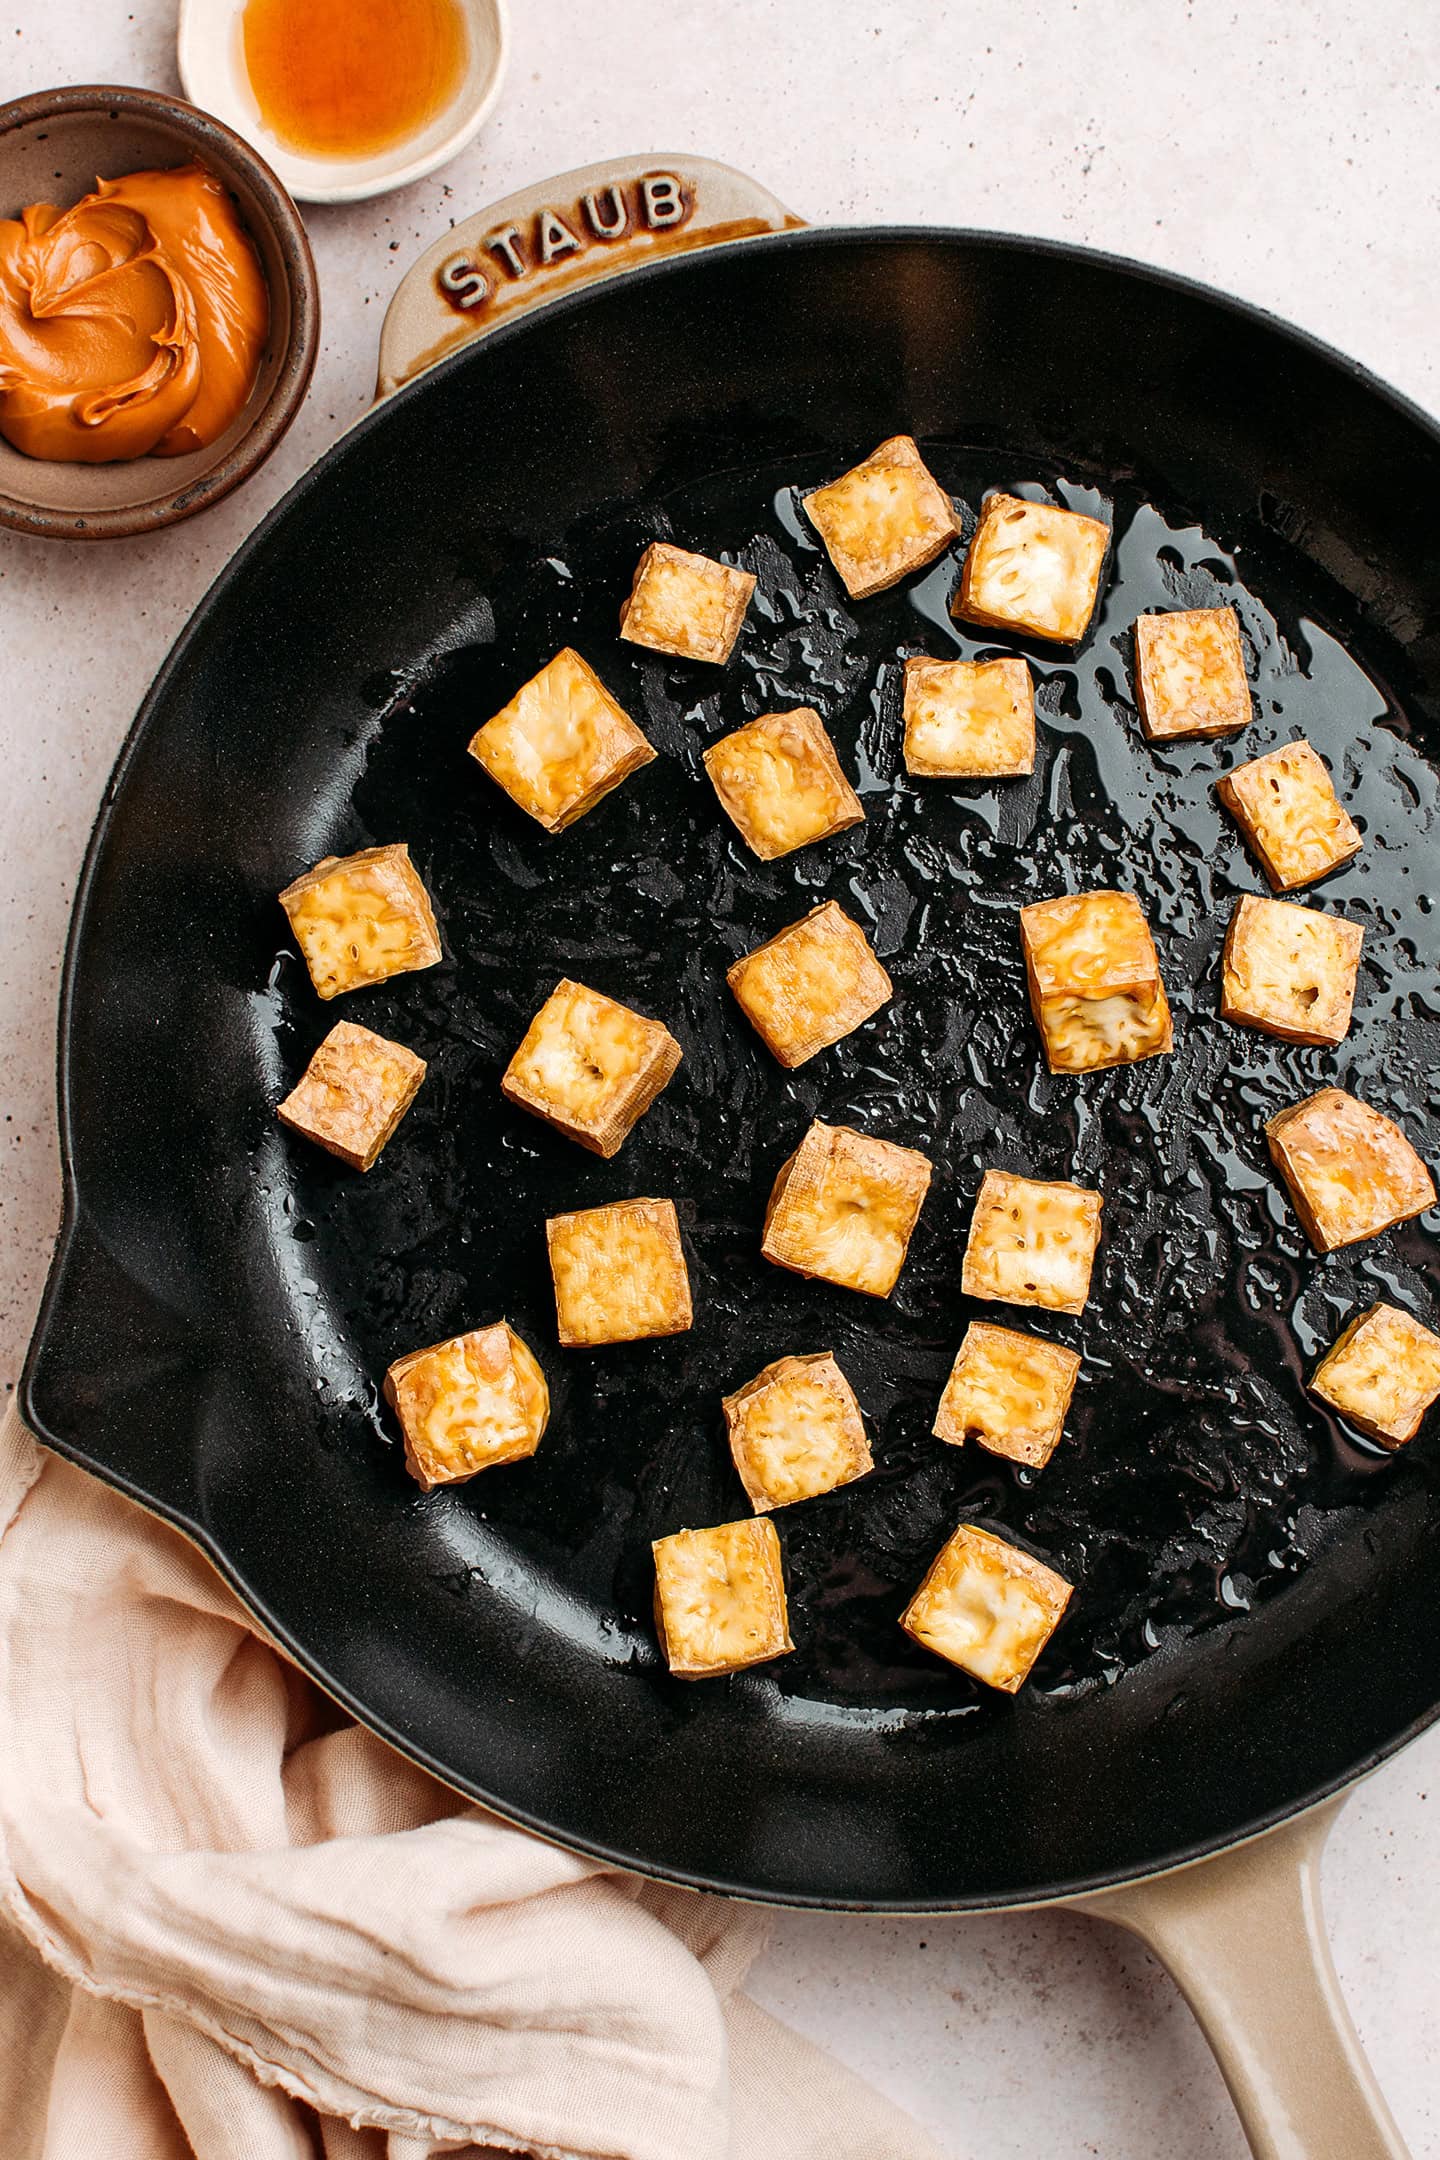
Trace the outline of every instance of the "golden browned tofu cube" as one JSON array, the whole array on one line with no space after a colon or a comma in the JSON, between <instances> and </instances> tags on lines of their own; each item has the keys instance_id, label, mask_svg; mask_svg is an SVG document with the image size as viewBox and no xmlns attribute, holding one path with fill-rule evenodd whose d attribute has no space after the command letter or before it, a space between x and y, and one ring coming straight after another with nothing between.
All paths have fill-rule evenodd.
<instances>
[{"instance_id":1,"label":"golden browned tofu cube","mask_svg":"<svg viewBox=\"0 0 1440 2160\"><path fill-rule=\"evenodd\" d=\"M1013 1693L1020 1688L1059 1622L1072 1594L1072 1586L1052 1568L994 1534L971 1525L961 1525L943 1547L901 1618L901 1626L917 1642L984 1684Z\"/></svg>"},{"instance_id":2,"label":"golden browned tofu cube","mask_svg":"<svg viewBox=\"0 0 1440 2160\"><path fill-rule=\"evenodd\" d=\"M654 749L586 662L575 650L566 647L517 692L508 704L476 732L469 751L518 806L551 833L559 833L589 811L632 773L655 759Z\"/></svg>"},{"instance_id":3,"label":"golden browned tofu cube","mask_svg":"<svg viewBox=\"0 0 1440 2160\"><path fill-rule=\"evenodd\" d=\"M1137 898L1121 891L1103 890L1071 895L1021 907L1020 921L1032 1009L1052 1072L1083 1072L1128 1063L1169 1052L1174 1045L1171 1018L1151 932Z\"/></svg>"},{"instance_id":4,"label":"golden browned tofu cube","mask_svg":"<svg viewBox=\"0 0 1440 2160\"><path fill-rule=\"evenodd\" d=\"M1077 1353L1032 1335L982 1322L970 1323L939 1405L933 1431L940 1440L957 1446L972 1438L992 1453L1038 1468L1048 1461L1059 1441L1082 1361Z\"/></svg>"},{"instance_id":5,"label":"golden browned tofu cube","mask_svg":"<svg viewBox=\"0 0 1440 2160\"><path fill-rule=\"evenodd\" d=\"M549 1390L537 1359L508 1323L502 1321L406 1355L389 1366L383 1390L402 1427L407 1468L424 1489L468 1479L484 1469L535 1454L549 1417Z\"/></svg>"},{"instance_id":6,"label":"golden browned tofu cube","mask_svg":"<svg viewBox=\"0 0 1440 2160\"><path fill-rule=\"evenodd\" d=\"M676 1071L683 1053L665 1026L580 983L563 978L537 1013L503 1075L500 1088L509 1101L539 1117L589 1151L612 1157Z\"/></svg>"},{"instance_id":7,"label":"golden browned tofu cube","mask_svg":"<svg viewBox=\"0 0 1440 2160\"><path fill-rule=\"evenodd\" d=\"M782 1065L793 1068L838 1042L868 1020L893 996L893 983L858 925L833 901L825 902L731 966L726 979L747 1019Z\"/></svg>"},{"instance_id":8,"label":"golden browned tofu cube","mask_svg":"<svg viewBox=\"0 0 1440 2160\"><path fill-rule=\"evenodd\" d=\"M1020 632L1054 642L1074 645L1084 637L1094 610L1110 536L1105 524L1082 514L997 493L983 503L979 524L967 554L952 611L957 617L979 625Z\"/></svg>"},{"instance_id":9,"label":"golden browned tofu cube","mask_svg":"<svg viewBox=\"0 0 1440 2160\"><path fill-rule=\"evenodd\" d=\"M1374 1237L1434 1206L1437 1192L1430 1172L1398 1125L1371 1106L1339 1088L1328 1087L1271 1118L1265 1127L1271 1154L1284 1179L1304 1229L1318 1251L1327 1252Z\"/></svg>"},{"instance_id":10,"label":"golden browned tofu cube","mask_svg":"<svg viewBox=\"0 0 1440 2160\"><path fill-rule=\"evenodd\" d=\"M889 1296L896 1283L932 1176L932 1164L919 1152L843 1126L832 1127L817 1120L810 1126L798 1150L780 1167L767 1206L761 1249L765 1258L802 1276L818 1278L877 1297Z\"/></svg>"},{"instance_id":11,"label":"golden browned tofu cube","mask_svg":"<svg viewBox=\"0 0 1440 2160\"><path fill-rule=\"evenodd\" d=\"M962 1268L962 1293L977 1299L1038 1306L1074 1315L1081 1313L1088 1298L1094 1259L1100 1237L1102 1195L1070 1183L1037 1181L1000 1171L986 1171L977 1197Z\"/></svg>"},{"instance_id":12,"label":"golden browned tofu cube","mask_svg":"<svg viewBox=\"0 0 1440 2160\"><path fill-rule=\"evenodd\" d=\"M1428 1410L1440 1396L1440 1336L1400 1308L1379 1301L1350 1323L1324 1358L1310 1381L1310 1392L1360 1430L1390 1449L1402 1446L1414 1438Z\"/></svg>"},{"instance_id":13,"label":"golden browned tofu cube","mask_svg":"<svg viewBox=\"0 0 1440 2160\"><path fill-rule=\"evenodd\" d=\"M751 850L763 860L777 859L801 847L832 836L865 820L862 804L844 774L824 725L812 708L762 715L706 749L703 759L722 806Z\"/></svg>"},{"instance_id":14,"label":"golden browned tofu cube","mask_svg":"<svg viewBox=\"0 0 1440 2160\"><path fill-rule=\"evenodd\" d=\"M735 1394L722 1399L727 1433L737 1472L757 1513L827 1493L870 1472L873 1463L859 1403L831 1353L786 1356L771 1363Z\"/></svg>"},{"instance_id":15,"label":"golden browned tofu cube","mask_svg":"<svg viewBox=\"0 0 1440 2160\"><path fill-rule=\"evenodd\" d=\"M1217 782L1217 793L1240 827L1274 890L1287 891L1322 878L1352 858L1363 846L1361 835L1338 800L1327 767L1308 741L1301 737L1241 766Z\"/></svg>"},{"instance_id":16,"label":"golden browned tofu cube","mask_svg":"<svg viewBox=\"0 0 1440 2160\"><path fill-rule=\"evenodd\" d=\"M546 1229L561 1345L579 1349L687 1332L693 1319L690 1285L674 1204L669 1199L641 1198L580 1210L548 1219Z\"/></svg>"},{"instance_id":17,"label":"golden browned tofu cube","mask_svg":"<svg viewBox=\"0 0 1440 2160\"><path fill-rule=\"evenodd\" d=\"M279 1119L352 1167L369 1171L413 1101L427 1069L425 1062L407 1048L352 1023L339 1022L319 1045L300 1081L276 1108Z\"/></svg>"},{"instance_id":18,"label":"golden browned tofu cube","mask_svg":"<svg viewBox=\"0 0 1440 2160\"><path fill-rule=\"evenodd\" d=\"M686 1678L707 1678L743 1669L792 1651L780 1546L775 1527L766 1517L761 1516L699 1530L684 1530L653 1542L656 1576L655 1606L657 1631L672 1674Z\"/></svg>"},{"instance_id":19,"label":"golden browned tofu cube","mask_svg":"<svg viewBox=\"0 0 1440 2160\"><path fill-rule=\"evenodd\" d=\"M896 436L885 441L864 461L804 499L804 506L850 596L861 599L889 588L914 571L932 562L962 531L952 500L928 471L912 436Z\"/></svg>"},{"instance_id":20,"label":"golden browned tofu cube","mask_svg":"<svg viewBox=\"0 0 1440 2160\"><path fill-rule=\"evenodd\" d=\"M645 550L635 571L632 589L620 612L620 636L631 642L684 659L721 664L729 658L757 583L752 574L663 542L654 542Z\"/></svg>"},{"instance_id":21,"label":"golden browned tofu cube","mask_svg":"<svg viewBox=\"0 0 1440 2160\"><path fill-rule=\"evenodd\" d=\"M1341 1042L1349 1030L1364 930L1341 917L1267 898L1245 894L1236 903L1224 946L1221 1012L1225 1019L1258 1028L1290 1042L1318 1047Z\"/></svg>"},{"instance_id":22,"label":"golden browned tofu cube","mask_svg":"<svg viewBox=\"0 0 1440 2160\"><path fill-rule=\"evenodd\" d=\"M1151 742L1230 735L1249 725L1252 713L1237 614L1231 606L1207 609L1179 610L1139 616L1134 627L1138 704L1144 733Z\"/></svg>"},{"instance_id":23,"label":"golden browned tofu cube","mask_svg":"<svg viewBox=\"0 0 1440 2160\"><path fill-rule=\"evenodd\" d=\"M342 993L378 984L397 974L436 965L443 955L428 893L403 843L366 849L346 858L326 857L279 894L317 994L326 1001Z\"/></svg>"},{"instance_id":24,"label":"golden browned tofu cube","mask_svg":"<svg viewBox=\"0 0 1440 2160\"><path fill-rule=\"evenodd\" d=\"M905 663L903 714L905 763L911 776L956 779L987 779L1025 776L1033 772L1036 742L1033 687L1029 666L1023 659L1007 658L982 662L946 661L912 656Z\"/></svg>"}]
</instances>

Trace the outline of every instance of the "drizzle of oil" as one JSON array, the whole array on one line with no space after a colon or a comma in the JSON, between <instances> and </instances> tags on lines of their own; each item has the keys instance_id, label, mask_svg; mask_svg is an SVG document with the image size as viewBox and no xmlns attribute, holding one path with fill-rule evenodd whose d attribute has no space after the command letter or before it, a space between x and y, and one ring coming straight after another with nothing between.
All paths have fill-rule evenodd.
<instances>
[{"instance_id":1,"label":"drizzle of oil","mask_svg":"<svg viewBox=\"0 0 1440 2160\"><path fill-rule=\"evenodd\" d=\"M1425 1442L1396 1459L1346 1433L1304 1397L1303 1374L1353 1311L1383 1295L1435 1318L1434 1219L1326 1259L1312 1254L1269 1167L1262 1126L1271 1112L1332 1078L1391 1110L1432 1160L1440 1153L1440 955L1433 926L1440 783L1384 687L1345 651L1279 554L1263 562L1141 499L942 445L928 453L970 527L987 486L1054 500L1114 522L1114 564L1093 632L1078 657L1033 644L1040 746L1032 778L988 787L913 782L900 762L900 661L909 653L978 657L1013 648L949 615L959 553L887 596L850 604L797 508L821 469L728 473L684 495L591 517L496 589L484 636L423 670L360 747L364 768L336 850L405 836L437 899L447 956L442 967L352 999L353 1015L419 1049L431 1071L406 1124L367 1180L291 1150L295 1207L313 1227L302 1279L324 1287L358 1367L378 1375L399 1352L504 1312L541 1353L555 1408L540 1455L455 1493L416 1502L396 1466L397 1505L443 1506L454 1528L456 1595L492 1596L497 1577L562 1585L543 1611L667 1685L650 1644L651 1537L746 1511L719 1426L718 1398L782 1352L831 1347L861 1396L878 1466L868 1480L780 1514L797 1654L733 1685L778 1710L991 1719L1009 1709L908 1643L896 1618L934 1551L959 1519L978 1518L1044 1553L1081 1587L1031 1686L1059 1698L1107 1685L1221 1627L1242 1627L1401 1481L1434 1476ZM1092 1298L1082 1319L992 1311L1083 1350L1084 1372L1061 1449L1040 1475L932 1439L932 1411L973 1306L958 1289L969 1203L990 1164L1103 1188L1106 1225ZM1290 1047L1218 1021L1219 950L1236 895L1265 887L1213 791L1221 771L1303 731L1327 760L1367 847L1306 901L1359 919L1368 933L1353 1032L1335 1053ZM1177 1024L1174 1056L1078 1079L1047 1074L1029 1014L1015 918L1022 902L1099 883L1136 890L1153 925ZM813 1116L857 1124L930 1154L937 1174L895 1297L877 1303L782 1273L758 1258L759 1227L773 1173ZM612 1163L585 1156L499 1099L497 1077L542 995L565 972L665 1018L686 1052L681 1071ZM580 647L652 739L661 759L553 842L489 787L464 754L469 734L563 642ZM690 1335L589 1356L557 1352L542 1232L547 1213L642 1192L677 1198L698 1313ZM826 896L863 920L897 985L879 1019L794 1074L781 1071L740 1020L722 980L732 958ZM706 744L764 709L803 701L820 710L865 801L866 824L778 864L757 863L718 813L700 758ZM1256 708L1242 739L1153 750L1141 739L1130 691L1130 625L1143 608L1223 603L1238 609ZM665 536L751 568L758 591L729 668L694 669L617 642L614 612L641 546ZM274 977L280 1064L293 1075L325 1025L286 968Z\"/></svg>"}]
</instances>

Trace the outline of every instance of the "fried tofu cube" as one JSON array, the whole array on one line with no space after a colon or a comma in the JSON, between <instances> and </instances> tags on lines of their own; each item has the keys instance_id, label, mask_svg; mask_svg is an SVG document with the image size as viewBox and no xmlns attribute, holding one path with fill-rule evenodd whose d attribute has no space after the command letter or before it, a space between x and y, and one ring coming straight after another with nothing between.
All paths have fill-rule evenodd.
<instances>
[{"instance_id":1,"label":"fried tofu cube","mask_svg":"<svg viewBox=\"0 0 1440 2160\"><path fill-rule=\"evenodd\" d=\"M874 1467L860 1407L849 1384L830 1352L783 1357L769 1364L735 1394L722 1398L727 1434L736 1469L757 1513L819 1496L866 1474Z\"/></svg>"},{"instance_id":2,"label":"fried tofu cube","mask_svg":"<svg viewBox=\"0 0 1440 2160\"><path fill-rule=\"evenodd\" d=\"M1111 533L1102 522L1079 513L999 493L985 500L951 609L956 617L978 625L1026 633L1045 640L1072 645L1084 638L1096 603Z\"/></svg>"},{"instance_id":3,"label":"fried tofu cube","mask_svg":"<svg viewBox=\"0 0 1440 2160\"><path fill-rule=\"evenodd\" d=\"M756 585L755 575L662 541L648 545L635 570L631 592L620 611L620 634L623 639L683 659L722 665L730 656Z\"/></svg>"},{"instance_id":4,"label":"fried tofu cube","mask_svg":"<svg viewBox=\"0 0 1440 2160\"><path fill-rule=\"evenodd\" d=\"M501 1091L509 1101L539 1117L590 1152L612 1157L673 1075L682 1058L680 1045L663 1025L578 982L563 978L536 1014L501 1079Z\"/></svg>"},{"instance_id":5,"label":"fried tofu cube","mask_svg":"<svg viewBox=\"0 0 1440 2160\"><path fill-rule=\"evenodd\" d=\"M1310 743L1303 737L1260 756L1217 781L1218 796L1237 821L1274 890L1287 891L1316 881L1343 865L1362 849L1362 837L1336 796L1328 769Z\"/></svg>"},{"instance_id":6,"label":"fried tofu cube","mask_svg":"<svg viewBox=\"0 0 1440 2160\"><path fill-rule=\"evenodd\" d=\"M844 774L819 714L805 706L791 711L764 714L716 742L704 752L704 762L722 806L749 847L761 860L773 860L865 821L862 803Z\"/></svg>"},{"instance_id":7,"label":"fried tofu cube","mask_svg":"<svg viewBox=\"0 0 1440 2160\"><path fill-rule=\"evenodd\" d=\"M1362 1432L1389 1448L1399 1448L1414 1438L1428 1410L1440 1396L1440 1336L1403 1310L1378 1301L1347 1326L1312 1376L1309 1391Z\"/></svg>"},{"instance_id":8,"label":"fried tofu cube","mask_svg":"<svg viewBox=\"0 0 1440 2160\"><path fill-rule=\"evenodd\" d=\"M962 1293L977 1299L1038 1306L1073 1315L1081 1314L1087 1301L1101 1226L1102 1195L1071 1183L1037 1181L993 1169L985 1173L977 1198L962 1267Z\"/></svg>"},{"instance_id":9,"label":"fried tofu cube","mask_svg":"<svg viewBox=\"0 0 1440 2160\"><path fill-rule=\"evenodd\" d=\"M1077 1353L1026 1333L977 1321L970 1324L954 1363L932 1428L936 1437L955 1446L973 1438L990 1452L1039 1469L1048 1461L1059 1441L1082 1361Z\"/></svg>"},{"instance_id":10,"label":"fried tofu cube","mask_svg":"<svg viewBox=\"0 0 1440 2160\"><path fill-rule=\"evenodd\" d=\"M1134 1062L1172 1050L1172 1022L1151 932L1137 898L1121 891L1102 890L1070 895L1021 907L1020 920L1031 1004L1051 1072L1083 1072Z\"/></svg>"},{"instance_id":11,"label":"fried tofu cube","mask_svg":"<svg viewBox=\"0 0 1440 2160\"><path fill-rule=\"evenodd\" d=\"M914 656L905 662L903 713L905 763L910 775L923 778L988 779L1026 776L1034 771L1036 738L1033 685L1029 667L1022 658L1005 658L983 662L947 661Z\"/></svg>"},{"instance_id":12,"label":"fried tofu cube","mask_svg":"<svg viewBox=\"0 0 1440 2160\"><path fill-rule=\"evenodd\" d=\"M674 1203L667 1199L639 1198L566 1213L546 1221L547 1244L555 1294L559 1340L563 1347L585 1348L687 1332L693 1321L690 1283Z\"/></svg>"},{"instance_id":13,"label":"fried tofu cube","mask_svg":"<svg viewBox=\"0 0 1440 2160\"><path fill-rule=\"evenodd\" d=\"M402 1427L407 1468L424 1490L465 1480L485 1469L534 1455L546 1428L550 1407L548 1386L538 1360L507 1322L501 1321L404 1356L389 1366L383 1390Z\"/></svg>"},{"instance_id":14,"label":"fried tofu cube","mask_svg":"<svg viewBox=\"0 0 1440 2160\"><path fill-rule=\"evenodd\" d=\"M1134 626L1137 698L1143 731L1150 742L1231 735L1249 725L1252 713L1238 618L1231 606L1140 615Z\"/></svg>"},{"instance_id":15,"label":"fried tofu cube","mask_svg":"<svg viewBox=\"0 0 1440 2160\"><path fill-rule=\"evenodd\" d=\"M684 1530L653 1542L656 1575L655 1608L657 1632L673 1676L693 1679L718 1676L773 1659L792 1650L780 1546L775 1527L767 1517L761 1516L699 1530Z\"/></svg>"},{"instance_id":16,"label":"fried tofu cube","mask_svg":"<svg viewBox=\"0 0 1440 2160\"><path fill-rule=\"evenodd\" d=\"M793 1069L844 1038L879 1011L893 994L893 983L858 925L833 901L825 902L729 967L726 980L747 1019L782 1065Z\"/></svg>"},{"instance_id":17,"label":"fried tofu cube","mask_svg":"<svg viewBox=\"0 0 1440 2160\"><path fill-rule=\"evenodd\" d=\"M951 499L930 474L912 436L897 436L884 441L864 461L805 498L803 504L851 598L864 598L884 590L933 561L959 536L962 528Z\"/></svg>"},{"instance_id":18,"label":"fried tofu cube","mask_svg":"<svg viewBox=\"0 0 1440 2160\"><path fill-rule=\"evenodd\" d=\"M1364 933L1361 927L1338 916L1255 895L1243 895L1236 904L1224 945L1221 1012L1224 1019L1257 1028L1293 1043L1313 1046L1336 1045L1349 1030Z\"/></svg>"},{"instance_id":19,"label":"fried tofu cube","mask_svg":"<svg viewBox=\"0 0 1440 2160\"><path fill-rule=\"evenodd\" d=\"M1012 1693L1019 1690L1059 1622L1072 1595L1072 1585L1044 1563L991 1532L963 1523L947 1541L903 1614L901 1624L911 1638L984 1684Z\"/></svg>"},{"instance_id":20,"label":"fried tofu cube","mask_svg":"<svg viewBox=\"0 0 1440 2160\"><path fill-rule=\"evenodd\" d=\"M425 1061L406 1048L351 1022L339 1022L317 1048L302 1078L277 1107L277 1118L353 1168L369 1171L412 1103L427 1069Z\"/></svg>"},{"instance_id":21,"label":"fried tofu cube","mask_svg":"<svg viewBox=\"0 0 1440 2160\"><path fill-rule=\"evenodd\" d=\"M765 1258L795 1273L879 1297L889 1297L897 1280L932 1177L932 1165L922 1153L843 1126L829 1126L816 1120L778 1173L766 1209L761 1250Z\"/></svg>"},{"instance_id":22,"label":"fried tofu cube","mask_svg":"<svg viewBox=\"0 0 1440 2160\"><path fill-rule=\"evenodd\" d=\"M559 833L587 813L636 770L655 760L656 752L588 664L574 649L564 648L517 692L510 702L480 728L469 744L470 753L518 806L551 833Z\"/></svg>"},{"instance_id":23,"label":"fried tofu cube","mask_svg":"<svg viewBox=\"0 0 1440 2160\"><path fill-rule=\"evenodd\" d=\"M404 843L368 848L346 858L326 857L279 894L317 994L323 999L383 982L396 974L427 968L440 962L442 951L430 898Z\"/></svg>"},{"instance_id":24,"label":"fried tofu cube","mask_svg":"<svg viewBox=\"0 0 1440 2160\"><path fill-rule=\"evenodd\" d=\"M1319 1252L1332 1251L1373 1237L1426 1211L1436 1203L1436 1188L1430 1172L1398 1125L1373 1107L1339 1088L1328 1087L1272 1117L1265 1126L1269 1147L1308 1237Z\"/></svg>"}]
</instances>

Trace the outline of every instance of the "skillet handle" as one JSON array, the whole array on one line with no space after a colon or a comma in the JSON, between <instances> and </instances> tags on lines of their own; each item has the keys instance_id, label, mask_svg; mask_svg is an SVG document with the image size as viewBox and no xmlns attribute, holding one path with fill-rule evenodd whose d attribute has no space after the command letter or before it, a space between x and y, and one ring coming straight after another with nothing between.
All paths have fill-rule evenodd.
<instances>
[{"instance_id":1,"label":"skillet handle","mask_svg":"<svg viewBox=\"0 0 1440 2160\"><path fill-rule=\"evenodd\" d=\"M532 186L467 218L428 249L408 271L391 300L381 331L377 399L384 398L464 343L552 299L675 252L802 227L804 223L759 184L729 167L697 156L631 156L585 167Z\"/></svg>"},{"instance_id":2,"label":"skillet handle","mask_svg":"<svg viewBox=\"0 0 1440 2160\"><path fill-rule=\"evenodd\" d=\"M1122 1926L1138 1937L1167 1966L1195 2014L1217 2058L1256 2160L1408 2160L1407 2150L1378 2086L1340 1992L1324 1926L1320 1888L1320 1856L1341 1802L1333 1801L1239 1847L1171 1873L1074 1901L1072 1908Z\"/></svg>"}]
</instances>

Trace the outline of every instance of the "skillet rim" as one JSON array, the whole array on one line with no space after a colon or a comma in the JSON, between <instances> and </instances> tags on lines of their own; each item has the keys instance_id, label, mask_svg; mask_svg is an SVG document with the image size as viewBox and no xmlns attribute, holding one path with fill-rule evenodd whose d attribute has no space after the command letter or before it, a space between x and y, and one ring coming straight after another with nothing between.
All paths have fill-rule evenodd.
<instances>
[{"instance_id":1,"label":"skillet rim","mask_svg":"<svg viewBox=\"0 0 1440 2160\"><path fill-rule=\"evenodd\" d=\"M1176 272L1108 251L993 229L908 224L810 227L723 243L646 265L546 301L455 350L367 409L309 464L234 551L202 595L156 672L117 753L89 836L72 903L57 1011L56 1088L62 1203L60 1227L14 1401L33 1437L171 1525L203 1552L238 1598L300 1669L348 1714L457 1794L561 1848L655 1880L780 1908L907 1915L1034 1909L1161 1876L1252 1841L1350 1788L1440 1720L1440 1695L1424 1713L1341 1770L1283 1804L1259 1811L1221 1835L1198 1839L1169 1853L1159 1866L1116 1867L1047 1883L1032 1894L987 1893L942 1899L854 1898L787 1890L782 1894L698 1871L646 1860L598 1840L560 1831L532 1811L501 1800L452 1770L373 1711L316 1660L259 1597L210 1532L178 1503L150 1493L122 1472L48 1429L36 1405L37 1379L55 1352L48 1338L68 1267L84 1232L85 1206L76 1159L68 1058L77 981L99 867L133 758L184 659L226 591L324 469L384 425L392 411L432 382L472 364L478 351L526 336L552 317L574 314L622 280L628 286L696 273L712 257L796 249L822 251L886 244L1009 252L1101 270L1190 300L1277 337L1326 365L1440 446L1440 419L1351 356L1273 311Z\"/></svg>"}]
</instances>

